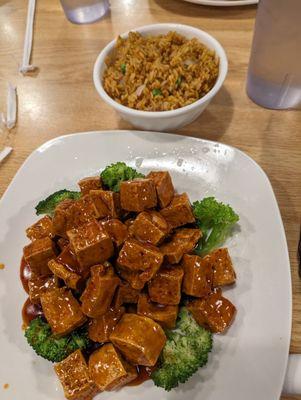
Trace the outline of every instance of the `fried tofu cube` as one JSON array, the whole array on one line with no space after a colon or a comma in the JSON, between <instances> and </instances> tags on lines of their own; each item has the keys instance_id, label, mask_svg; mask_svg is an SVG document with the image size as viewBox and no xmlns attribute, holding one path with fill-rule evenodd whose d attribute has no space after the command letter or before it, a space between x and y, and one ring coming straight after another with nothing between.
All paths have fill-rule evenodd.
<instances>
[{"instance_id":1,"label":"fried tofu cube","mask_svg":"<svg viewBox=\"0 0 301 400\"><path fill-rule=\"evenodd\" d=\"M31 226L30 227L26 229L26 234L28 238L32 241L46 237L52 238L52 219L48 216L44 216L44 217L40 219Z\"/></svg>"},{"instance_id":2,"label":"fried tofu cube","mask_svg":"<svg viewBox=\"0 0 301 400\"><path fill-rule=\"evenodd\" d=\"M151 171L147 176L147 178L152 179L154 182L156 189L159 204L161 208L164 208L168 206L172 200L174 196L174 188L171 177L168 171Z\"/></svg>"},{"instance_id":3,"label":"fried tofu cube","mask_svg":"<svg viewBox=\"0 0 301 400\"><path fill-rule=\"evenodd\" d=\"M164 255L166 260L171 264L178 264L182 258L184 254L189 252L193 250L202 235L201 231L199 229L183 228L179 228L174 234L169 241L163 244L160 248L161 251Z\"/></svg>"},{"instance_id":4,"label":"fried tofu cube","mask_svg":"<svg viewBox=\"0 0 301 400\"><path fill-rule=\"evenodd\" d=\"M81 179L78 183L79 186L82 194L84 195L89 194L90 190L97 190L102 188L102 184L100 176L91 176L93 177L88 177Z\"/></svg>"},{"instance_id":5,"label":"fried tofu cube","mask_svg":"<svg viewBox=\"0 0 301 400\"><path fill-rule=\"evenodd\" d=\"M56 259L57 262L64 265L69 271L74 272L74 273L83 277L86 278L90 271L86 268L82 268L79 264L74 253L71 251L69 242L68 241L68 245L66 245Z\"/></svg>"},{"instance_id":6,"label":"fried tofu cube","mask_svg":"<svg viewBox=\"0 0 301 400\"><path fill-rule=\"evenodd\" d=\"M205 259L200 257L196 255L191 255L185 254L182 261L182 265L184 272L182 291L187 294L192 296L199 297L203 297L207 295L211 292L212 284L213 272L212 267Z\"/></svg>"},{"instance_id":7,"label":"fried tofu cube","mask_svg":"<svg viewBox=\"0 0 301 400\"><path fill-rule=\"evenodd\" d=\"M116 289L120 281L120 280L114 272L113 268L111 266L106 268L102 265L96 265L91 268L91 276L83 293L80 299L82 303L81 310L82 308L83 313L87 315L92 318L96 318L104 314L108 310L110 306Z\"/></svg>"},{"instance_id":8,"label":"fried tofu cube","mask_svg":"<svg viewBox=\"0 0 301 400\"><path fill-rule=\"evenodd\" d=\"M71 200L66 200L62 202L56 207L53 218L53 234L63 237L66 237L66 232L72 229L76 228L93 220L98 217L98 214L91 197L88 195L86 195L75 201Z\"/></svg>"},{"instance_id":9,"label":"fried tofu cube","mask_svg":"<svg viewBox=\"0 0 301 400\"><path fill-rule=\"evenodd\" d=\"M150 277L149 279L150 272L148 271L139 271L135 272L125 269L121 268L121 267L117 265L115 266L120 276L130 284L133 289L140 291L144 286L147 281L151 279Z\"/></svg>"},{"instance_id":10,"label":"fried tofu cube","mask_svg":"<svg viewBox=\"0 0 301 400\"><path fill-rule=\"evenodd\" d=\"M126 268L131 271L144 271L151 270L153 276L157 271L160 267L163 261L163 256L157 247L150 245L141 243L135 240L127 240L124 244L121 250L117 261L122 267Z\"/></svg>"},{"instance_id":11,"label":"fried tofu cube","mask_svg":"<svg viewBox=\"0 0 301 400\"><path fill-rule=\"evenodd\" d=\"M93 202L95 208L97 212L97 218L101 218L108 217L117 218L120 213L120 197L119 193L111 192L113 191L97 190L91 190L89 194Z\"/></svg>"},{"instance_id":12,"label":"fried tofu cube","mask_svg":"<svg viewBox=\"0 0 301 400\"><path fill-rule=\"evenodd\" d=\"M169 206L159 211L173 229L186 224L195 222L195 220L190 202L187 193L182 193L184 194L175 195Z\"/></svg>"},{"instance_id":13,"label":"fried tofu cube","mask_svg":"<svg viewBox=\"0 0 301 400\"><path fill-rule=\"evenodd\" d=\"M217 291L208 295L208 296L203 299L196 299L190 302L187 307L194 317L197 322L201 325L209 328L212 332L217 333L221 333L225 331L232 323L234 319L236 313L236 309L234 305L227 299L223 297L221 291Z\"/></svg>"},{"instance_id":14,"label":"fried tofu cube","mask_svg":"<svg viewBox=\"0 0 301 400\"><path fill-rule=\"evenodd\" d=\"M69 216L71 206L75 203L75 201L70 199L66 199L58 204L55 209L52 221L52 232L53 236L60 236L65 238L66 236L67 224L67 220Z\"/></svg>"},{"instance_id":15,"label":"fried tofu cube","mask_svg":"<svg viewBox=\"0 0 301 400\"><path fill-rule=\"evenodd\" d=\"M124 242L126 239L128 235L128 230L127 226L117 219L110 219L108 220L100 221L101 224L108 234L113 242L115 243L117 247L121 246Z\"/></svg>"},{"instance_id":16,"label":"fried tofu cube","mask_svg":"<svg viewBox=\"0 0 301 400\"><path fill-rule=\"evenodd\" d=\"M118 307L125 303L137 303L139 298L140 290L134 289L129 283L125 281L121 281L120 284L117 289L115 295L114 303L116 307Z\"/></svg>"},{"instance_id":17,"label":"fried tofu cube","mask_svg":"<svg viewBox=\"0 0 301 400\"><path fill-rule=\"evenodd\" d=\"M213 271L213 287L223 286L235 283L236 276L230 256L227 248L221 248L216 250L204 257L208 262L208 263L212 265Z\"/></svg>"},{"instance_id":18,"label":"fried tofu cube","mask_svg":"<svg viewBox=\"0 0 301 400\"><path fill-rule=\"evenodd\" d=\"M66 286L70 288L75 290L79 290L80 287L82 282L82 277L68 269L66 266L54 260L50 260L48 263L48 266L52 273L59 278L60 278L65 282Z\"/></svg>"},{"instance_id":19,"label":"fried tofu cube","mask_svg":"<svg viewBox=\"0 0 301 400\"><path fill-rule=\"evenodd\" d=\"M151 366L155 365L166 341L166 336L161 326L150 318L134 314L124 314L120 321L119 321L110 337L111 342L117 347L129 362L135 365Z\"/></svg>"},{"instance_id":20,"label":"fried tofu cube","mask_svg":"<svg viewBox=\"0 0 301 400\"><path fill-rule=\"evenodd\" d=\"M180 303L181 297L181 287L184 273L183 269L179 266L175 265L171 267L166 266L161 268L148 284L148 292L150 297L152 301L162 304L171 305L176 305Z\"/></svg>"},{"instance_id":21,"label":"fried tofu cube","mask_svg":"<svg viewBox=\"0 0 301 400\"><path fill-rule=\"evenodd\" d=\"M109 391L117 389L134 380L137 376L137 371L135 367L131 365L125 360L123 358L111 343L108 343L92 353L89 359L89 369L90 375L95 383L101 391Z\"/></svg>"},{"instance_id":22,"label":"fried tofu cube","mask_svg":"<svg viewBox=\"0 0 301 400\"><path fill-rule=\"evenodd\" d=\"M139 241L149 243L153 245L157 245L163 241L169 231L169 227L167 223L160 213L153 211L145 212L140 213L134 221L129 230L130 235Z\"/></svg>"},{"instance_id":23,"label":"fried tofu cube","mask_svg":"<svg viewBox=\"0 0 301 400\"><path fill-rule=\"evenodd\" d=\"M155 185L152 179L136 179L134 180L121 182L120 187L120 194L121 206L122 210L139 212L155 207L157 204L157 198Z\"/></svg>"},{"instance_id":24,"label":"fried tofu cube","mask_svg":"<svg viewBox=\"0 0 301 400\"><path fill-rule=\"evenodd\" d=\"M178 313L178 305L164 305L152 302L149 297L146 293L140 293L137 308L137 314L145 316L150 318L157 322L164 328L169 329L173 329L175 326Z\"/></svg>"},{"instance_id":25,"label":"fried tofu cube","mask_svg":"<svg viewBox=\"0 0 301 400\"><path fill-rule=\"evenodd\" d=\"M91 320L89 324L88 331L89 338L95 342L104 343L109 342L109 338L115 327L121 318L125 311L124 307L115 308L111 308L99 317Z\"/></svg>"},{"instance_id":26,"label":"fried tofu cube","mask_svg":"<svg viewBox=\"0 0 301 400\"><path fill-rule=\"evenodd\" d=\"M49 290L50 290L54 289L58 287L58 281L56 277L54 276L37 276L33 274L31 274L31 276L28 282L29 294L30 301L33 303L38 304L40 303L40 298L41 294Z\"/></svg>"},{"instance_id":27,"label":"fried tofu cube","mask_svg":"<svg viewBox=\"0 0 301 400\"><path fill-rule=\"evenodd\" d=\"M77 350L62 361L58 363L53 367L62 385L64 391L65 397L69 400L90 400L100 391L90 377L89 370L85 360L80 350Z\"/></svg>"},{"instance_id":28,"label":"fried tofu cube","mask_svg":"<svg viewBox=\"0 0 301 400\"><path fill-rule=\"evenodd\" d=\"M70 246L82 268L88 268L93 265L99 264L105 261L113 255L113 243L106 231L102 228L96 220L71 230L66 233L70 241Z\"/></svg>"},{"instance_id":29,"label":"fried tofu cube","mask_svg":"<svg viewBox=\"0 0 301 400\"><path fill-rule=\"evenodd\" d=\"M57 335L65 335L83 324L87 320L81 310L80 305L73 295L72 292L65 287L62 287L43 293L40 298L43 311L46 319L51 327L53 333Z\"/></svg>"},{"instance_id":30,"label":"fried tofu cube","mask_svg":"<svg viewBox=\"0 0 301 400\"><path fill-rule=\"evenodd\" d=\"M133 288L141 290L145 283L153 277L160 267L163 261L163 256L157 247L147 244L143 244L135 240L127 240L124 244L119 254L117 261L117 267L122 277L130 283Z\"/></svg>"},{"instance_id":31,"label":"fried tofu cube","mask_svg":"<svg viewBox=\"0 0 301 400\"><path fill-rule=\"evenodd\" d=\"M38 239L34 241L28 245L24 247L24 257L26 262L30 267L31 271L36 275L50 275L51 273L48 267L48 261L56 257L54 245L53 241L48 237Z\"/></svg>"}]
</instances>

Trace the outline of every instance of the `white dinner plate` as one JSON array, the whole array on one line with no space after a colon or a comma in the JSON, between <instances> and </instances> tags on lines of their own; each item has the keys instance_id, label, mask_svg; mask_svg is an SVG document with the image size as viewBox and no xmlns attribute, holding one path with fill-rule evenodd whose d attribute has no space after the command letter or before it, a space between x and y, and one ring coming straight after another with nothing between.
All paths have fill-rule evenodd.
<instances>
[{"instance_id":1,"label":"white dinner plate","mask_svg":"<svg viewBox=\"0 0 301 400\"><path fill-rule=\"evenodd\" d=\"M291 326L291 287L288 251L282 222L271 184L262 169L244 153L232 147L209 141L170 134L128 131L110 131L83 133L59 137L46 143L32 153L19 170L0 202L0 262L5 264L5 269L0 271L0 341L1 351L0 374L0 398L4 400L52 400L63 399L63 392L50 363L35 355L25 341L21 327L21 308L26 296L19 280L19 265L22 254L22 247L26 244L25 229L37 219L33 208L39 201L56 190L66 188L75 189L77 181L83 177L96 174L108 164L122 160L144 172L161 169L170 171L176 188L180 192L187 192L193 201L211 195L221 201L229 203L240 216L239 226L227 243L237 274L237 282L235 286L225 290L225 294L236 306L238 310L234 323L225 335L215 335L213 351L206 366L185 384L168 393L156 387L149 381L138 387L128 387L115 392L99 394L99 399L130 400L149 400L158 399L179 400L184 398L194 400L278 400L281 392L288 356ZM10 384L8 390L1 389L4 383Z\"/></svg>"},{"instance_id":2,"label":"white dinner plate","mask_svg":"<svg viewBox=\"0 0 301 400\"><path fill-rule=\"evenodd\" d=\"M240 6L249 5L258 4L259 0L184 0L184 1L201 5L218 6Z\"/></svg>"}]
</instances>

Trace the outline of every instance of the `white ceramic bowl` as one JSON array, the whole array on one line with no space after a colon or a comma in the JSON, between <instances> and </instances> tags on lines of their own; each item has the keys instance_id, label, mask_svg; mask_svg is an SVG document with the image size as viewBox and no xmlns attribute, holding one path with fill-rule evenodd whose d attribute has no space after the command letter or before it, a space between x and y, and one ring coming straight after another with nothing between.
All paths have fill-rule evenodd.
<instances>
[{"instance_id":1,"label":"white ceramic bowl","mask_svg":"<svg viewBox=\"0 0 301 400\"><path fill-rule=\"evenodd\" d=\"M167 23L149 25L134 29L131 31L137 31L143 34L153 34L151 35L165 34L171 31L175 31L189 39L194 37L198 39L209 48L214 50L219 60L219 72L218 77L214 86L205 96L191 104L175 110L157 112L136 110L122 105L113 100L106 92L103 87L102 82L103 74L106 68L105 60L115 46L116 40L111 41L100 53L94 65L93 78L95 86L101 98L118 112L122 118L137 127L145 130L162 131L174 130L184 126L195 120L204 110L216 94L220 89L225 79L228 68L228 64L227 57L223 48L217 40L207 33L199 29L186 25ZM121 35L123 38L127 37L128 32Z\"/></svg>"}]
</instances>

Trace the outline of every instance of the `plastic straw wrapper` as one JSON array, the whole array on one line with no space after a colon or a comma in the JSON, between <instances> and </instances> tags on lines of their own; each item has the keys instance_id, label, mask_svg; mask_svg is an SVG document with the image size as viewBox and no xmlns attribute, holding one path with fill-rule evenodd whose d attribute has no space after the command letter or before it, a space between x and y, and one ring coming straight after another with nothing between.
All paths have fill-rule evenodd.
<instances>
[{"instance_id":1,"label":"plastic straw wrapper","mask_svg":"<svg viewBox=\"0 0 301 400\"><path fill-rule=\"evenodd\" d=\"M23 56L22 63L19 69L21 73L25 74L29 71L36 69L36 66L28 64L30 63L31 52L32 46L33 32L34 18L35 12L36 0L29 0L28 3L28 8L27 19L25 35L24 44Z\"/></svg>"},{"instance_id":2,"label":"plastic straw wrapper","mask_svg":"<svg viewBox=\"0 0 301 400\"><path fill-rule=\"evenodd\" d=\"M10 83L8 83L7 102L7 104L6 125L8 129L12 129L15 125L16 124L17 108L17 102L16 87L15 87Z\"/></svg>"},{"instance_id":3,"label":"plastic straw wrapper","mask_svg":"<svg viewBox=\"0 0 301 400\"><path fill-rule=\"evenodd\" d=\"M0 163L11 153L13 149L12 148L12 147L7 146L1 151L0 152Z\"/></svg>"}]
</instances>

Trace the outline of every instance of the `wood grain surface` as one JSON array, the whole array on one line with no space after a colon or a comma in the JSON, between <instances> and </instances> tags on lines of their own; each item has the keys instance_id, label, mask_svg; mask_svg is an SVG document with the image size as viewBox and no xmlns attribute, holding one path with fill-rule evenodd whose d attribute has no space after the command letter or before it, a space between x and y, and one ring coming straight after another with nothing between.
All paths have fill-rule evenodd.
<instances>
[{"instance_id":1,"label":"wood grain surface","mask_svg":"<svg viewBox=\"0 0 301 400\"><path fill-rule=\"evenodd\" d=\"M102 48L119 33L148 23L171 22L189 24L207 31L216 37L225 48L229 59L229 73L222 89L199 119L176 133L180 134L215 140L235 146L244 151L260 164L271 180L280 208L286 231L291 262L293 293L293 318L291 352L301 353L301 283L297 271L297 245L300 228L301 168L301 111L272 111L261 108L249 101L245 91L247 69L256 6L219 8L199 6L178 0L111 0L111 13L102 20L92 25L74 25L67 21L57 0L43 0L37 2L33 53L32 62L39 67L38 71L30 76L24 77L17 72L22 55L27 2L23 0L0 0L0 112L6 108L6 85L9 80L18 87L18 125L9 133L5 131L0 132L0 146L6 144L13 145L14 151L0 166L0 195L2 195L21 164L36 147L58 135L91 130L127 129L132 127L119 119L112 109L101 101L94 88L92 80L92 70L95 59ZM299 399L296 396L285 400Z\"/></svg>"}]
</instances>

